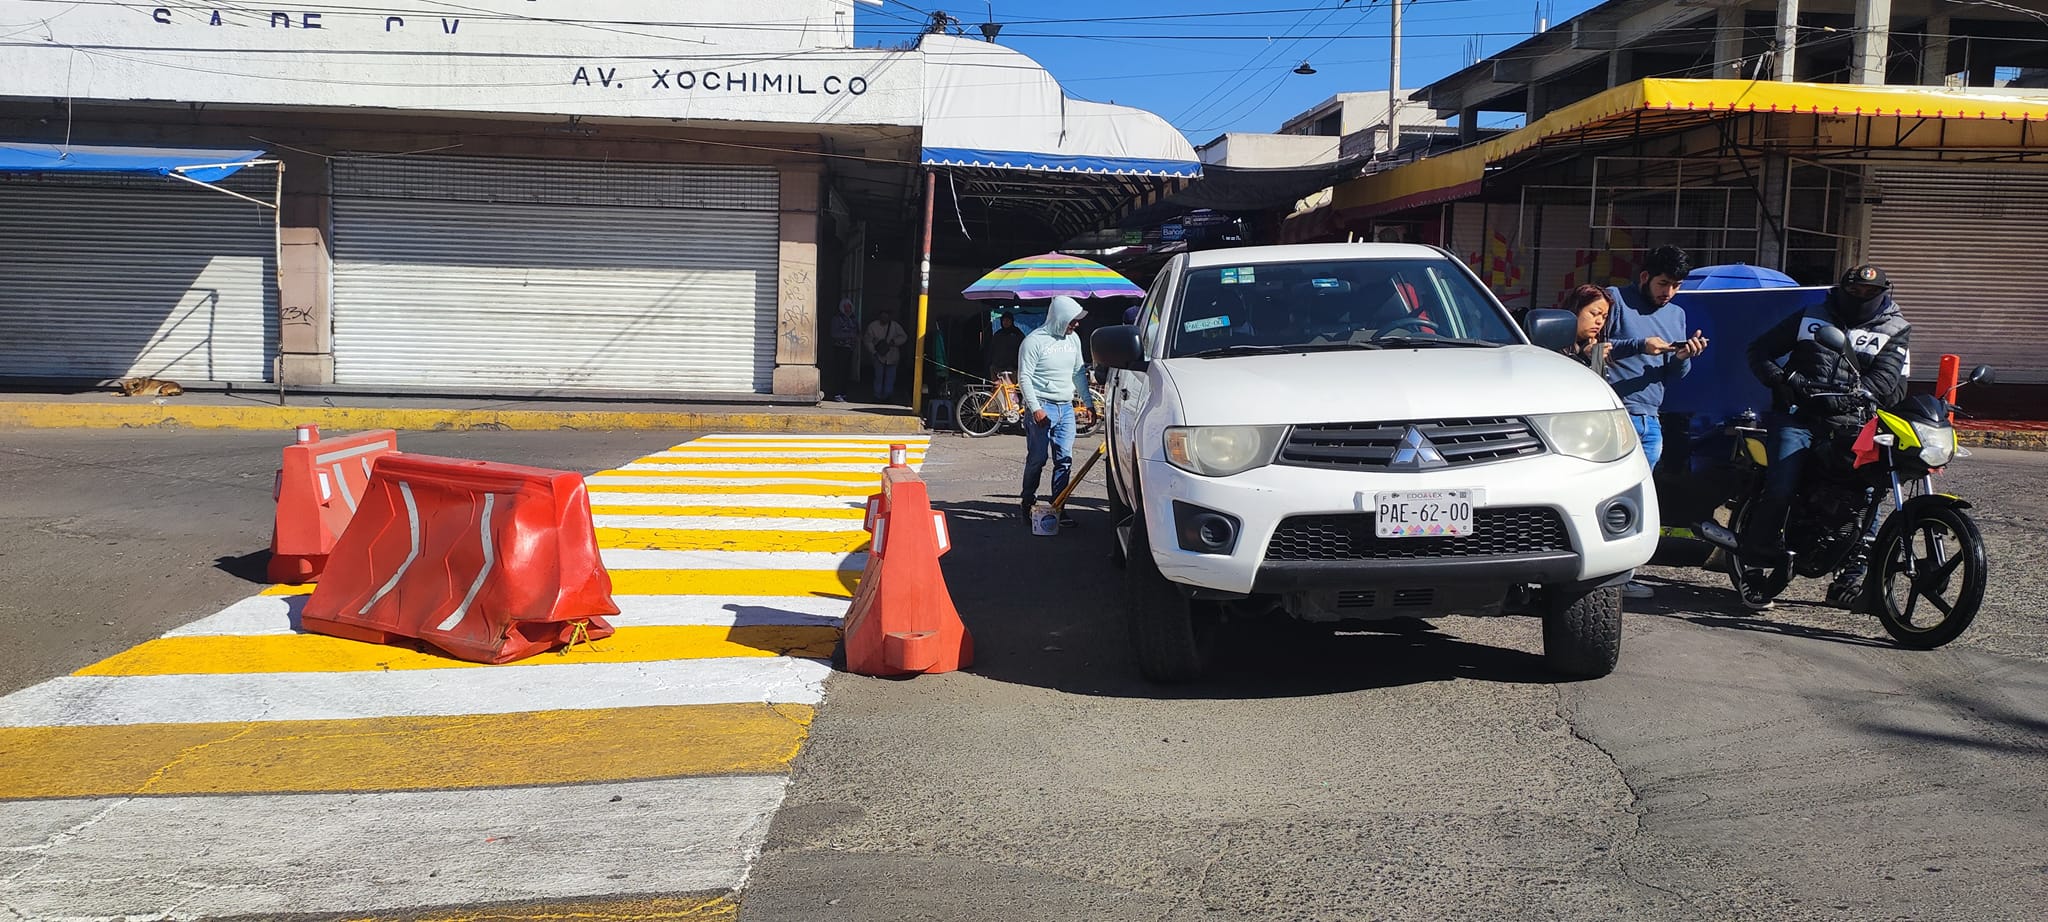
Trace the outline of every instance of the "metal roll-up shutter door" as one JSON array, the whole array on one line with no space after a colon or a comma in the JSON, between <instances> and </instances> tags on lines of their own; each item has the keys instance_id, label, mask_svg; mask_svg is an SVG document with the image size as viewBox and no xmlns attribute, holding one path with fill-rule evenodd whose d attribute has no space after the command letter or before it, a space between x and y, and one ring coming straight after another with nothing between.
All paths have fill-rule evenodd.
<instances>
[{"instance_id":1,"label":"metal roll-up shutter door","mask_svg":"<svg viewBox=\"0 0 2048 922\"><path fill-rule=\"evenodd\" d=\"M779 212L779 177L773 169L443 158L338 159L334 166L334 352L336 380L339 384L444 387L476 392L573 389L759 394L771 388L775 354Z\"/></svg>"},{"instance_id":2,"label":"metal roll-up shutter door","mask_svg":"<svg viewBox=\"0 0 2048 922\"><path fill-rule=\"evenodd\" d=\"M1912 324L1912 378L1932 379L1943 353L1959 354L1965 367L1985 362L1997 367L2000 382L2048 384L2048 362L2033 345L2033 333L2048 327L2048 263L2040 255L2048 252L2048 174L2009 168L2004 171L1932 169L1878 169L1874 178L1883 196L1871 214L1869 261L1883 268L1894 283L1894 295Z\"/></svg>"},{"instance_id":3,"label":"metal roll-up shutter door","mask_svg":"<svg viewBox=\"0 0 2048 922\"><path fill-rule=\"evenodd\" d=\"M0 179L0 376L60 380L99 380L144 375L191 382L258 383L268 379L277 336L274 276L276 221L269 209L217 192L162 178L24 176ZM245 172L219 184L267 201L275 197L274 178Z\"/></svg>"}]
</instances>

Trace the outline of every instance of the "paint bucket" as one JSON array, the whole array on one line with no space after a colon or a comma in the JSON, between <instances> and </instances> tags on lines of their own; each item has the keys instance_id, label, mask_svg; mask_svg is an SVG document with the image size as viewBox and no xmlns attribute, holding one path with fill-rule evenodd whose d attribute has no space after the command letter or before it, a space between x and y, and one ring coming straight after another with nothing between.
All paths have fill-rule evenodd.
<instances>
[{"instance_id":1,"label":"paint bucket","mask_svg":"<svg viewBox=\"0 0 2048 922\"><path fill-rule=\"evenodd\" d=\"M1031 510L1030 519L1033 534L1039 536L1050 536L1057 535L1059 530L1058 515L1049 503L1040 502L1034 505Z\"/></svg>"}]
</instances>

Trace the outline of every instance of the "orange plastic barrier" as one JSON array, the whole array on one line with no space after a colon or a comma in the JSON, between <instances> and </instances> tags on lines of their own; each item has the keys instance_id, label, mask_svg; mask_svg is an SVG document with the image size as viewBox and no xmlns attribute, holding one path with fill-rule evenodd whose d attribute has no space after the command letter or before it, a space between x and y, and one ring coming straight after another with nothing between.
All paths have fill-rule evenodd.
<instances>
[{"instance_id":1,"label":"orange plastic barrier","mask_svg":"<svg viewBox=\"0 0 2048 922\"><path fill-rule=\"evenodd\" d=\"M274 484L275 513L268 576L272 582L298 584L317 579L366 491L377 459L397 451L396 432L381 430L321 441L317 426L305 425L298 428L298 443L283 449L283 459Z\"/></svg>"},{"instance_id":2,"label":"orange plastic barrier","mask_svg":"<svg viewBox=\"0 0 2048 922\"><path fill-rule=\"evenodd\" d=\"M511 662L560 645L604 638L614 631L602 616L618 614L609 576L600 559L585 484L579 474L513 465L397 453L380 460L354 518L331 554L326 571L304 609L301 625L310 632L380 643L416 638L460 659L490 663Z\"/></svg>"},{"instance_id":3,"label":"orange plastic barrier","mask_svg":"<svg viewBox=\"0 0 2048 922\"><path fill-rule=\"evenodd\" d=\"M1960 378L1960 355L1944 354L1940 356L1935 387L1935 396L1944 400L1952 398ZM1953 412L1949 420L1953 425Z\"/></svg>"},{"instance_id":4,"label":"orange plastic barrier","mask_svg":"<svg viewBox=\"0 0 2048 922\"><path fill-rule=\"evenodd\" d=\"M952 602L937 560L951 548L945 514L931 508L926 485L910 467L894 463L883 471L883 491L870 497L866 528L874 535L864 574L843 627L846 667L853 672L875 676L950 672L972 665L973 642Z\"/></svg>"}]
</instances>

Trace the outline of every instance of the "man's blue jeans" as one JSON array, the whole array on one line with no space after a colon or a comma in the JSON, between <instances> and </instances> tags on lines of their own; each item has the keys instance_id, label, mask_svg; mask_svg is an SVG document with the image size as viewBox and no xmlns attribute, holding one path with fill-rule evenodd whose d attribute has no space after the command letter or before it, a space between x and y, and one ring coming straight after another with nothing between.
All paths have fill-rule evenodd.
<instances>
[{"instance_id":1,"label":"man's blue jeans","mask_svg":"<svg viewBox=\"0 0 2048 922\"><path fill-rule=\"evenodd\" d=\"M1812 452L1814 432L1787 415L1773 413L1769 421L1769 433L1765 444L1768 463L1765 476L1765 494L1774 499L1788 503L1796 494L1803 469Z\"/></svg>"},{"instance_id":2,"label":"man's blue jeans","mask_svg":"<svg viewBox=\"0 0 2048 922\"><path fill-rule=\"evenodd\" d=\"M1071 474L1075 421L1074 411L1070 401L1054 401L1043 406L1048 418L1042 425L1030 416L1026 416L1027 454L1021 494L1023 502L1027 504L1035 500L1046 463L1050 459L1053 465L1052 494L1055 498L1067 487Z\"/></svg>"},{"instance_id":3,"label":"man's blue jeans","mask_svg":"<svg viewBox=\"0 0 2048 922\"><path fill-rule=\"evenodd\" d=\"M1631 414L1631 420L1650 465L1653 469L1661 457L1663 443L1660 417L1654 414L1648 415Z\"/></svg>"}]
</instances>

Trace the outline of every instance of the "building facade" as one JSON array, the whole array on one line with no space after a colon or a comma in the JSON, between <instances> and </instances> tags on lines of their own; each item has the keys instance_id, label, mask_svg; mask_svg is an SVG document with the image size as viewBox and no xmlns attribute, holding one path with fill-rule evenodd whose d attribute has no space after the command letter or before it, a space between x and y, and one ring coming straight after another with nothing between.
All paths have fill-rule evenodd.
<instances>
[{"instance_id":1,"label":"building facade","mask_svg":"<svg viewBox=\"0 0 2048 922\"><path fill-rule=\"evenodd\" d=\"M2048 304L2030 294L2048 283L2048 270L2007 256L2048 241L2048 97L2025 85L2048 58L2048 21L2014 5L1952 3L1941 0L1787 0L1698 4L1675 0L1613 0L1418 91L1414 97L1459 124L1468 146L1340 188L1337 205L1352 222L1411 222L1437 228L1445 245L1466 256L1514 307L1547 306L1576 284L1627 279L1642 250L1665 243L1687 247L1701 264L1742 262L1778 269L1807 284L1828 284L1848 267L1866 261L1886 266L1916 326L1915 350L1996 364L2005 381L2048 385L2048 367L2009 333L2048 322ZM1518 115L1525 127L1496 138L1477 137L1478 123ZM1935 362L1914 363L1915 376L1932 377Z\"/></svg>"},{"instance_id":2,"label":"building facade","mask_svg":"<svg viewBox=\"0 0 2048 922\"><path fill-rule=\"evenodd\" d=\"M34 0L0 0L0 22L41 24L0 46L0 140L137 148L250 150L278 167L246 169L217 185L243 198L153 179L31 172L0 174L0 378L73 382L147 373L202 384L491 394L658 395L683 398L808 401L818 399L822 304L898 302L914 287L925 123L948 104L935 71L976 67L975 60L932 61L934 48L971 44L942 35L892 49L854 47L854 0L774 0L676 5L640 0L589 0L570 18L538 18L526 0L483 0L457 7L417 0L307 12L88 5L63 13ZM1105 115L1150 124L1151 115L1115 107ZM1185 143L1158 156L1193 162Z\"/></svg>"}]
</instances>

